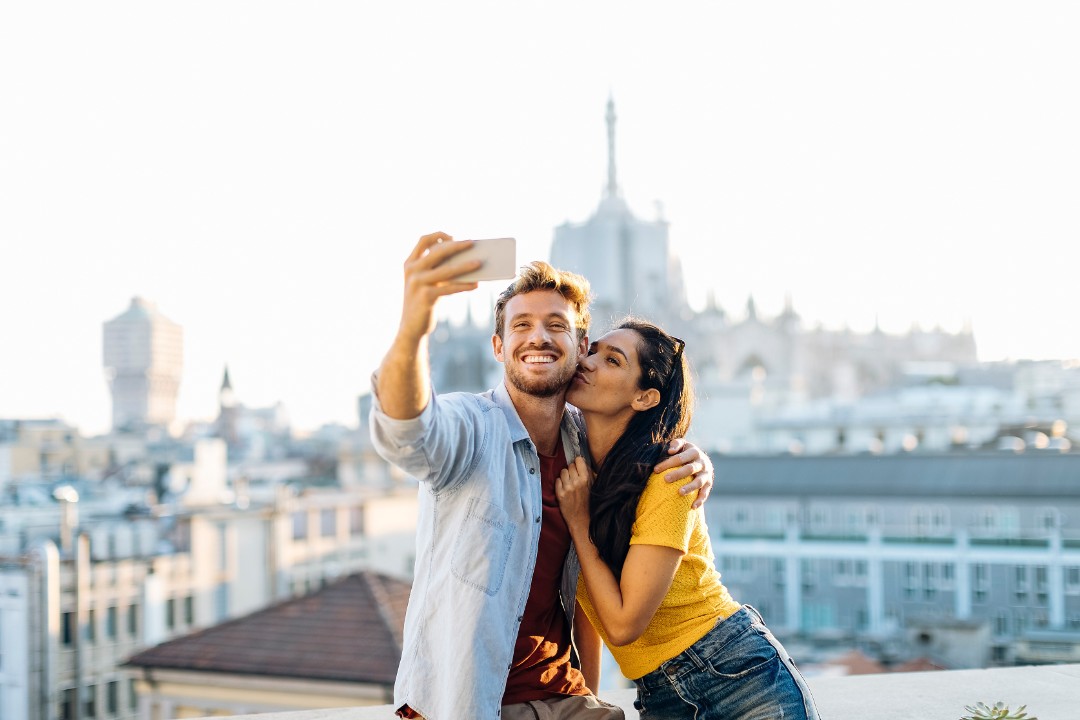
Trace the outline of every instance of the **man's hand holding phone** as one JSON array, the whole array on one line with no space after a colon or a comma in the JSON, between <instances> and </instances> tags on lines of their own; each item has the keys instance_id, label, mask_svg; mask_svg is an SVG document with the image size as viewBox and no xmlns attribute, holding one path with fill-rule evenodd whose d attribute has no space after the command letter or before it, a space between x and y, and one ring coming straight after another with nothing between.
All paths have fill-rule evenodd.
<instances>
[{"instance_id":1,"label":"man's hand holding phone","mask_svg":"<svg viewBox=\"0 0 1080 720\"><path fill-rule=\"evenodd\" d=\"M404 304L400 332L417 339L432 332L436 323L433 308L440 297L476 289L480 280L510 278L514 277L514 238L456 241L445 233L438 232L421 237L406 261L404 269Z\"/></svg>"}]
</instances>

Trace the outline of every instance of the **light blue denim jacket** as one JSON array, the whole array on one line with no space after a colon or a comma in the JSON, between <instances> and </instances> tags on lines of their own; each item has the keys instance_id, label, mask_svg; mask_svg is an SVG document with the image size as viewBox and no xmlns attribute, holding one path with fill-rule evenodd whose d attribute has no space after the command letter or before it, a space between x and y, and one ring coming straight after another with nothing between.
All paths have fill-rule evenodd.
<instances>
[{"instance_id":1,"label":"light blue denim jacket","mask_svg":"<svg viewBox=\"0 0 1080 720\"><path fill-rule=\"evenodd\" d=\"M394 690L395 708L405 703L429 720L498 719L519 626L529 594L539 540L542 514L539 458L503 384L481 395L461 393L434 395L418 419L396 420L384 415L376 395L371 414L372 437L380 456L421 481L414 580L406 615L402 655ZM560 429L568 463L583 452L584 426L576 409L566 408ZM561 587L563 605L572 624L578 569L572 545Z\"/></svg>"}]
</instances>

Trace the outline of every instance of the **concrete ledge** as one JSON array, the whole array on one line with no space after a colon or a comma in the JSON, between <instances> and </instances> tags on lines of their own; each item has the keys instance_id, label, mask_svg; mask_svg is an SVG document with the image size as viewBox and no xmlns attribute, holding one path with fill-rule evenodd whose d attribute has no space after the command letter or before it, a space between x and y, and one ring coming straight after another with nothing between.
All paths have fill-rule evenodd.
<instances>
[{"instance_id":1,"label":"concrete ledge","mask_svg":"<svg viewBox=\"0 0 1080 720\"><path fill-rule=\"evenodd\" d=\"M808 679L823 720L959 720L965 713L964 707L979 702L990 704L1001 700L1014 709L1027 704L1029 714L1041 720L1080 720L1080 665L1067 665L908 673L812 678ZM383 706L319 710L239 716L247 720L394 720L393 708ZM604 699L618 704L627 711L627 720L638 720L638 714L633 708L634 690L621 690L605 694Z\"/></svg>"}]
</instances>

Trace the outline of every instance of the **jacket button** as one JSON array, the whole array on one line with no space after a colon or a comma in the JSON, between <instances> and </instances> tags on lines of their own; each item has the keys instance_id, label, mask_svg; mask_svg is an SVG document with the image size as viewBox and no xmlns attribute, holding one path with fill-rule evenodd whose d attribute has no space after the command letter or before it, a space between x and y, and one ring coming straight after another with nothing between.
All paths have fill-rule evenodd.
<instances>
[{"instance_id":1,"label":"jacket button","mask_svg":"<svg viewBox=\"0 0 1080 720\"><path fill-rule=\"evenodd\" d=\"M535 474L535 468L530 468L529 471L530 474L533 475Z\"/></svg>"},{"instance_id":2,"label":"jacket button","mask_svg":"<svg viewBox=\"0 0 1080 720\"><path fill-rule=\"evenodd\" d=\"M519 615L517 619L518 623L522 622L523 620L523 615Z\"/></svg>"},{"instance_id":3,"label":"jacket button","mask_svg":"<svg viewBox=\"0 0 1080 720\"><path fill-rule=\"evenodd\" d=\"M535 519L536 524L541 522L541 516L537 516Z\"/></svg>"}]
</instances>

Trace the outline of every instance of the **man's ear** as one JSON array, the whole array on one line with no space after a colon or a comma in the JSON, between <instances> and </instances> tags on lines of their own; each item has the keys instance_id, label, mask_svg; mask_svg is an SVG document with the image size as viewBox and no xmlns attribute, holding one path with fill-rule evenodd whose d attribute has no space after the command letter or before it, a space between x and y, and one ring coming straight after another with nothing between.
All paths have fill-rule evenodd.
<instances>
[{"instance_id":1,"label":"man's ear","mask_svg":"<svg viewBox=\"0 0 1080 720\"><path fill-rule=\"evenodd\" d=\"M579 356L583 356L587 354L589 346L589 340L587 334L580 339L578 349Z\"/></svg>"},{"instance_id":2,"label":"man's ear","mask_svg":"<svg viewBox=\"0 0 1080 720\"><path fill-rule=\"evenodd\" d=\"M503 349L503 340L497 333L492 335L492 345L495 358L500 362L504 362Z\"/></svg>"},{"instance_id":3,"label":"man's ear","mask_svg":"<svg viewBox=\"0 0 1080 720\"><path fill-rule=\"evenodd\" d=\"M660 404L661 396L658 390L654 388L650 388L641 392L632 400L631 407L636 411L640 412L648 410Z\"/></svg>"}]
</instances>

